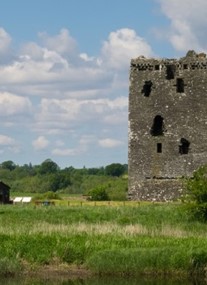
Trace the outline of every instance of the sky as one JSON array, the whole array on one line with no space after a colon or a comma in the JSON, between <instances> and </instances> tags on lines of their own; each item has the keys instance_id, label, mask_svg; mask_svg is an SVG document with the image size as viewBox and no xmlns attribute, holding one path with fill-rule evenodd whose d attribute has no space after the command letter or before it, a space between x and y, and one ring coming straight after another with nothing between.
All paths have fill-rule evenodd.
<instances>
[{"instance_id":1,"label":"sky","mask_svg":"<svg viewBox=\"0 0 207 285\"><path fill-rule=\"evenodd\" d=\"M17 166L31 163L35 165L40 164L46 159L50 159L57 163L61 168L72 166L78 168L102 167L114 163L128 163L128 101L130 60L139 56L165 58L177 58L185 55L187 51L193 49L197 52L207 52L207 39L206 35L207 19L206 15L207 7L207 0L58 0L0 0L0 163L11 159Z\"/></svg>"}]
</instances>

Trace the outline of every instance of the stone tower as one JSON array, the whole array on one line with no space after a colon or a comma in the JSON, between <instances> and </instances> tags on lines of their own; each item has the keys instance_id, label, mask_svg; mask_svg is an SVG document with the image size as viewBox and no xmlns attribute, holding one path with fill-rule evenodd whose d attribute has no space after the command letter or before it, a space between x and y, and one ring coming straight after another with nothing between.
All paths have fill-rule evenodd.
<instances>
[{"instance_id":1,"label":"stone tower","mask_svg":"<svg viewBox=\"0 0 207 285\"><path fill-rule=\"evenodd\" d=\"M190 177L194 171L202 165L207 164L207 61L206 54L197 54L193 51L189 51L185 57L178 59L148 59L141 57L131 60L130 79L129 110L129 192L128 190L129 199L138 200L164 201L177 199L182 192L182 177Z\"/></svg>"}]
</instances>

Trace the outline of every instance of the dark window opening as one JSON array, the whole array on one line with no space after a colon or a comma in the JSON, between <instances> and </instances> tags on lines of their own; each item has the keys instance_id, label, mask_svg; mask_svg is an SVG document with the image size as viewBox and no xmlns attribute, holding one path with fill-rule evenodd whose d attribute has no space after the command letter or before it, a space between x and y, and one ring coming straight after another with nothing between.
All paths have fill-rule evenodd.
<instances>
[{"instance_id":1,"label":"dark window opening","mask_svg":"<svg viewBox=\"0 0 207 285\"><path fill-rule=\"evenodd\" d=\"M157 153L162 153L162 143L157 143Z\"/></svg>"},{"instance_id":2,"label":"dark window opening","mask_svg":"<svg viewBox=\"0 0 207 285\"><path fill-rule=\"evenodd\" d=\"M143 86L142 93L143 93L145 97L149 97L150 94L152 90L152 85L154 84L150 81L145 81L145 84Z\"/></svg>"},{"instance_id":3,"label":"dark window opening","mask_svg":"<svg viewBox=\"0 0 207 285\"><path fill-rule=\"evenodd\" d=\"M160 70L160 65L155 65L155 70Z\"/></svg>"},{"instance_id":4,"label":"dark window opening","mask_svg":"<svg viewBox=\"0 0 207 285\"><path fill-rule=\"evenodd\" d=\"M177 78L177 82L176 86L177 88L176 89L178 93L184 93L184 88L185 84L184 86L184 80L181 78Z\"/></svg>"},{"instance_id":5,"label":"dark window opening","mask_svg":"<svg viewBox=\"0 0 207 285\"><path fill-rule=\"evenodd\" d=\"M184 69L188 69L188 64L184 64L183 67Z\"/></svg>"},{"instance_id":6,"label":"dark window opening","mask_svg":"<svg viewBox=\"0 0 207 285\"><path fill-rule=\"evenodd\" d=\"M151 135L155 136L159 136L164 134L164 122L163 122L164 120L162 116L158 115L154 118L154 119L152 127L150 132L151 134Z\"/></svg>"},{"instance_id":7,"label":"dark window opening","mask_svg":"<svg viewBox=\"0 0 207 285\"><path fill-rule=\"evenodd\" d=\"M166 68L167 68L166 73L167 71L166 78L166 79L170 80L175 78L175 76L176 66L174 65L167 65Z\"/></svg>"},{"instance_id":8,"label":"dark window opening","mask_svg":"<svg viewBox=\"0 0 207 285\"><path fill-rule=\"evenodd\" d=\"M189 153L189 149L190 143L187 139L183 138L181 138L180 142L181 144L179 146L179 153L182 154L187 154Z\"/></svg>"}]
</instances>

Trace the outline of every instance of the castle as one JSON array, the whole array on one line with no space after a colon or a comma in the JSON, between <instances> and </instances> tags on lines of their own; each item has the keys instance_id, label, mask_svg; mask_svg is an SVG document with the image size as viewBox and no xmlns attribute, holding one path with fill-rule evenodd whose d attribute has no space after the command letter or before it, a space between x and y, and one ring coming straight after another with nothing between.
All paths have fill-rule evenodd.
<instances>
[{"instance_id":1,"label":"castle","mask_svg":"<svg viewBox=\"0 0 207 285\"><path fill-rule=\"evenodd\" d=\"M182 194L183 188L182 177L192 177L193 172L201 166L207 163L207 59L205 53L197 54L193 51L189 51L184 58L176 59L148 59L142 56L131 60L130 75L129 100L129 152L128 156L129 176L129 186L128 195L129 199L134 200L165 201L176 200Z\"/></svg>"}]
</instances>

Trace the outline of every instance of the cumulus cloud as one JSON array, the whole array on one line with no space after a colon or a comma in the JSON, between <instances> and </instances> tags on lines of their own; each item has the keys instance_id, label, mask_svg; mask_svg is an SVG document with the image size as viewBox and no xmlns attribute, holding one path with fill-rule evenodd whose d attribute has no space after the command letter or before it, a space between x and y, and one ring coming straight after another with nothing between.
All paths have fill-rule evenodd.
<instances>
[{"instance_id":1,"label":"cumulus cloud","mask_svg":"<svg viewBox=\"0 0 207 285\"><path fill-rule=\"evenodd\" d=\"M127 133L128 99L128 72L131 58L141 55L149 56L153 53L148 43L131 29L121 29L110 33L97 56L90 56L84 51L80 53L76 41L67 29L62 29L57 35L50 35L40 32L38 42L28 42L21 46L11 61L0 65L0 114L2 118L2 126L6 129L15 130L16 117L20 118L20 127L24 126L23 130L24 134L28 134L28 141L26 146L36 151L43 150L54 156L68 156L83 155L97 147L106 148L113 148L123 146L121 139L123 132ZM9 49L11 38L5 31L0 29L0 34L3 38L0 52ZM30 133L37 135L34 141L29 137ZM69 141L67 136L73 137L73 142ZM106 139L97 140L105 135ZM31 120L25 120L24 114ZM7 116L6 120L2 116Z\"/></svg>"},{"instance_id":2,"label":"cumulus cloud","mask_svg":"<svg viewBox=\"0 0 207 285\"><path fill-rule=\"evenodd\" d=\"M168 37L174 48L179 51L186 51L190 49L194 49L200 51L206 51L207 40L206 37L206 30L207 20L206 16L207 4L206 0L196 0L198 1L190 0L182 0L184 1L176 0L170 1L162 0L158 0L161 6L162 12L170 19L171 23L171 30L168 31Z\"/></svg>"},{"instance_id":3,"label":"cumulus cloud","mask_svg":"<svg viewBox=\"0 0 207 285\"><path fill-rule=\"evenodd\" d=\"M152 50L145 40L138 36L134 30L128 29L121 29L110 34L108 40L103 43L103 47L98 57L88 56L87 53L78 53L76 41L72 38L68 30L63 29L56 35L50 36L45 33L40 35L41 43L30 42L23 45L21 49L18 57L16 56L14 61L7 65L0 66L0 84L6 84L9 91L17 92L19 90L25 95L33 96L52 97L71 97L81 96L87 98L88 94L94 94L91 96L96 96L105 90L105 96L117 88L117 86L126 88L128 83L128 70L131 58L136 57L142 54L148 56L152 54ZM119 74L120 70L124 71L124 75ZM73 60L75 56L76 61ZM113 69L117 70L115 73Z\"/></svg>"},{"instance_id":4,"label":"cumulus cloud","mask_svg":"<svg viewBox=\"0 0 207 285\"><path fill-rule=\"evenodd\" d=\"M82 154L87 152L91 144L92 146L96 141L96 139L94 135L81 135L80 138L77 138L77 146L72 148L67 148L60 145L58 146L60 147L55 148L52 150L52 154L58 156L69 156L82 155Z\"/></svg>"},{"instance_id":5,"label":"cumulus cloud","mask_svg":"<svg viewBox=\"0 0 207 285\"><path fill-rule=\"evenodd\" d=\"M40 106L40 113L36 113L36 127L45 130L45 128L56 128L67 129L75 126L77 127L90 122L94 125L96 123L118 124L122 124L123 114L126 121L127 120L128 97L122 97L109 100L111 99L90 99L86 100L70 99L61 100L57 99L42 99ZM110 121L110 116L113 114L112 118L117 120Z\"/></svg>"},{"instance_id":6,"label":"cumulus cloud","mask_svg":"<svg viewBox=\"0 0 207 285\"><path fill-rule=\"evenodd\" d=\"M5 55L3 54L7 53L11 43L11 38L9 34L2 28L0 26L0 55Z\"/></svg>"},{"instance_id":7,"label":"cumulus cloud","mask_svg":"<svg viewBox=\"0 0 207 285\"><path fill-rule=\"evenodd\" d=\"M0 152L1 154L5 152L6 151L8 151L14 153L18 153L20 151L19 144L15 139L9 136L0 134Z\"/></svg>"},{"instance_id":8,"label":"cumulus cloud","mask_svg":"<svg viewBox=\"0 0 207 285\"><path fill-rule=\"evenodd\" d=\"M49 142L44 136L40 136L35 140L34 140L32 144L35 150L42 150L48 147L49 143Z\"/></svg>"},{"instance_id":9,"label":"cumulus cloud","mask_svg":"<svg viewBox=\"0 0 207 285\"><path fill-rule=\"evenodd\" d=\"M24 44L21 49L21 52L20 59L28 61L30 59L37 60L35 61L43 60L44 56L44 54L45 50L40 46L36 43L34 42L31 42Z\"/></svg>"},{"instance_id":10,"label":"cumulus cloud","mask_svg":"<svg viewBox=\"0 0 207 285\"><path fill-rule=\"evenodd\" d=\"M99 140L99 145L104 148L114 148L123 144L123 142L119 140L116 139L106 138L104 139Z\"/></svg>"},{"instance_id":11,"label":"cumulus cloud","mask_svg":"<svg viewBox=\"0 0 207 285\"><path fill-rule=\"evenodd\" d=\"M94 61L95 57L89 57L86 53L82 53L78 56L80 56L80 58L87 62L89 62Z\"/></svg>"},{"instance_id":12,"label":"cumulus cloud","mask_svg":"<svg viewBox=\"0 0 207 285\"><path fill-rule=\"evenodd\" d=\"M11 146L15 145L15 140L12 138L8 136L4 135L0 135L0 145L3 146Z\"/></svg>"},{"instance_id":13,"label":"cumulus cloud","mask_svg":"<svg viewBox=\"0 0 207 285\"><path fill-rule=\"evenodd\" d=\"M121 29L110 33L108 40L104 42L102 50L102 56L101 61L106 64L110 66L111 68L120 69L128 68L129 66L130 59L138 56L143 55L148 57L153 55L152 49L148 43L144 39L137 35L135 31L131 29L125 29Z\"/></svg>"},{"instance_id":14,"label":"cumulus cloud","mask_svg":"<svg viewBox=\"0 0 207 285\"><path fill-rule=\"evenodd\" d=\"M75 148L56 148L52 150L52 154L58 156L73 156L78 155L80 154L79 149Z\"/></svg>"},{"instance_id":15,"label":"cumulus cloud","mask_svg":"<svg viewBox=\"0 0 207 285\"><path fill-rule=\"evenodd\" d=\"M0 116L5 116L14 115L23 114L27 113L31 111L32 105L31 101L27 98L19 96L6 92L0 92Z\"/></svg>"},{"instance_id":16,"label":"cumulus cloud","mask_svg":"<svg viewBox=\"0 0 207 285\"><path fill-rule=\"evenodd\" d=\"M56 51L58 53L62 55L70 55L74 54L77 50L77 44L73 37L71 36L69 31L68 30L63 28L64 29L61 29L58 35L54 36L50 36L46 33L39 33L39 36L42 41L43 45L50 50Z\"/></svg>"}]
</instances>

